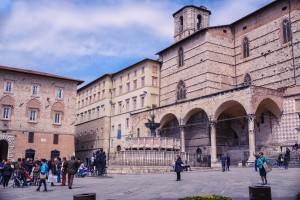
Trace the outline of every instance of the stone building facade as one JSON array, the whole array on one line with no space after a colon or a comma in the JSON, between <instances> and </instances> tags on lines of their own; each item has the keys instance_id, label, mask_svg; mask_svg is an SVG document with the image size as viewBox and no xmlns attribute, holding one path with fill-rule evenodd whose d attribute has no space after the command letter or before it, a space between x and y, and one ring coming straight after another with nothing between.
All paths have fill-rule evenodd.
<instances>
[{"instance_id":1,"label":"stone building facade","mask_svg":"<svg viewBox=\"0 0 300 200\"><path fill-rule=\"evenodd\" d=\"M293 144L300 139L299 134L295 128L299 126L300 78L300 46L299 42L300 36L300 2L296 0L277 0L231 24L209 27L209 21L210 11L203 6L186 6L174 13L174 43L158 53L161 63L160 96L160 106L154 110L161 125L159 131L161 137L173 137L181 140L181 150L194 154L198 147L210 155L212 165L217 162L221 153L231 154L234 160L252 162L254 158L253 153L259 150ZM133 124L150 113L141 112L131 116Z\"/></svg>"},{"instance_id":2,"label":"stone building facade","mask_svg":"<svg viewBox=\"0 0 300 200\"><path fill-rule=\"evenodd\" d=\"M55 156L64 156L68 157L74 154L74 131L76 96L77 85L83 82L83 81L68 78L50 74L2 66L0 66L0 107L1 111L0 124L0 153L1 159L14 159L27 157L42 158L48 159Z\"/></svg>"},{"instance_id":3,"label":"stone building facade","mask_svg":"<svg viewBox=\"0 0 300 200\"><path fill-rule=\"evenodd\" d=\"M98 149L103 148L106 153L108 153L109 159L113 159L116 151L124 150L124 141L131 137L137 137L150 133L145 133L139 130L136 126L145 123L148 119L139 120L134 126L131 121L131 115L136 112L143 112L159 105L159 91L160 69L160 62L150 59L145 59L115 73L104 75L79 89L77 93L77 105L75 129L76 136L76 156L82 159L89 159Z\"/></svg>"},{"instance_id":4,"label":"stone building facade","mask_svg":"<svg viewBox=\"0 0 300 200\"><path fill-rule=\"evenodd\" d=\"M277 0L230 24L211 27L209 24L211 12L205 6L186 6L174 13L174 43L168 47L159 52L160 71L158 78L158 87L154 93L158 95L159 100L155 107L151 107L152 102L143 109L134 109L127 113L112 114L112 109L118 110L128 99L133 100L132 93L112 96L104 100L98 101L92 106L81 108L77 111L77 118L104 106L106 110L106 117L77 123L77 134L82 134L79 144L86 138L88 145L78 146L79 150L86 148L86 152L93 149L99 136L104 142L96 148L103 147L109 151L116 147L122 147L118 150L126 150L122 146L130 146L130 150L135 149L153 149L151 145L147 146L146 138L142 142L140 138L149 136L149 130L144 126L153 111L156 116L155 121L161 123L157 132L158 138L171 138L175 141L180 141L181 152L186 152L190 155L190 162L196 163L203 160L193 160L194 156L200 149L202 153L208 155L212 166L218 163L219 156L223 153L230 154L233 162L254 162L253 154L259 150L274 151L280 146L291 145L300 140L299 134L295 127L299 127L300 97L300 31L300 2L296 0ZM119 77L126 77L127 70L135 69L130 67L115 74L103 76L78 91L78 104L82 103L83 99L88 100L97 94L97 85L107 78L108 84L106 90L111 90L113 94L122 84ZM129 122L130 129L125 129L124 140L116 140L116 133L120 126L123 134L124 122ZM155 150L169 151L171 149L161 147L163 141L153 137L152 144L157 141ZM87 129L83 126L92 127L89 135L82 133ZM136 96L141 96L145 90L134 91ZM177 150L177 145L172 145L171 150ZM119 148L115 148L111 153L115 152ZM92 87L96 89L91 93Z\"/></svg>"}]
</instances>

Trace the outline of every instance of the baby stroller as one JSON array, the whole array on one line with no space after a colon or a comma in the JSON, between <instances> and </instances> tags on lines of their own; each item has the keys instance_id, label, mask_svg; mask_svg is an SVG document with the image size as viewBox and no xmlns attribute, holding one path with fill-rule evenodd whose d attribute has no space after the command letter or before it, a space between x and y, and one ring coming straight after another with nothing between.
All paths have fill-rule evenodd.
<instances>
[{"instance_id":1,"label":"baby stroller","mask_svg":"<svg viewBox=\"0 0 300 200\"><path fill-rule=\"evenodd\" d=\"M15 188L21 187L28 186L26 181L25 170L16 170L15 172L14 170L13 177L13 183L12 187Z\"/></svg>"},{"instance_id":2,"label":"baby stroller","mask_svg":"<svg viewBox=\"0 0 300 200\"><path fill-rule=\"evenodd\" d=\"M77 178L78 177L84 178L88 173L88 169L87 168L83 168L79 170L77 174Z\"/></svg>"},{"instance_id":3,"label":"baby stroller","mask_svg":"<svg viewBox=\"0 0 300 200\"><path fill-rule=\"evenodd\" d=\"M29 184L30 186L35 185L33 178L34 177L31 177L25 170L25 174L24 174L26 179L26 183L27 187Z\"/></svg>"}]
</instances>

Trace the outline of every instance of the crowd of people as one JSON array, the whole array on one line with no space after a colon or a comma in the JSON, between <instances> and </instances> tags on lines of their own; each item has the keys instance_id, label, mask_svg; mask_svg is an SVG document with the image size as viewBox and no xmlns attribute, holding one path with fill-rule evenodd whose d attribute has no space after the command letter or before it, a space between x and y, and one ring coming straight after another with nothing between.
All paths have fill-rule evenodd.
<instances>
[{"instance_id":1,"label":"crowd of people","mask_svg":"<svg viewBox=\"0 0 300 200\"><path fill-rule=\"evenodd\" d=\"M4 188L8 187L9 180L13 180L13 187L21 187L31 185L36 185L39 187L35 190L39 192L43 183L44 191L47 191L47 182L52 184L50 186L55 186L54 182L61 183L60 186L68 186L69 189L72 189L73 181L75 174L77 174L79 167L82 163L80 159L76 159L73 155L70 160L67 160L66 157L60 158L54 158L50 160L42 159L37 159L33 160L32 158L23 159L19 158L17 162L5 161L0 162L0 181ZM67 177L69 179L66 185Z\"/></svg>"}]
</instances>

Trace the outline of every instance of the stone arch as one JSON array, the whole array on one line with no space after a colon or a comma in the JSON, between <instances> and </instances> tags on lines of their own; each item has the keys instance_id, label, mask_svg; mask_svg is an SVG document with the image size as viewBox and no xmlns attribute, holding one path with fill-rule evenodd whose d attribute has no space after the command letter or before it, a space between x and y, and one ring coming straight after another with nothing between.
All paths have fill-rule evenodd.
<instances>
[{"instance_id":1,"label":"stone arch","mask_svg":"<svg viewBox=\"0 0 300 200\"><path fill-rule=\"evenodd\" d=\"M60 102L55 102L52 106L52 111L54 111L63 112L64 110L64 105Z\"/></svg>"},{"instance_id":2,"label":"stone arch","mask_svg":"<svg viewBox=\"0 0 300 200\"><path fill-rule=\"evenodd\" d=\"M13 108L14 104L14 101L12 97L8 95L7 95L3 97L2 97L0 101L0 104L3 105L12 106Z\"/></svg>"},{"instance_id":3,"label":"stone arch","mask_svg":"<svg viewBox=\"0 0 300 200\"><path fill-rule=\"evenodd\" d=\"M214 119L217 123L215 124L216 138L216 145L217 157L220 158L221 154L225 152L231 154L232 163L236 163L242 160L248 159L249 153L249 140L248 127L247 112L243 104L237 101L233 100L229 100L221 104L217 109L214 115ZM241 149L240 150L246 153L242 155L235 154L237 148Z\"/></svg>"},{"instance_id":4,"label":"stone arch","mask_svg":"<svg viewBox=\"0 0 300 200\"><path fill-rule=\"evenodd\" d=\"M3 140L7 142L8 144L8 151L7 158L8 160L12 160L14 156L15 142L15 136L6 134L0 134L0 141Z\"/></svg>"},{"instance_id":5,"label":"stone arch","mask_svg":"<svg viewBox=\"0 0 300 200\"><path fill-rule=\"evenodd\" d=\"M228 100L230 101L227 101L221 104L216 110L213 116L213 120L217 120L221 113L228 109L235 107L240 107L237 109L232 109L232 112L237 115L239 114L237 113L244 112L245 117L247 113L244 105L241 103L237 101L233 100Z\"/></svg>"},{"instance_id":6,"label":"stone arch","mask_svg":"<svg viewBox=\"0 0 300 200\"><path fill-rule=\"evenodd\" d=\"M160 133L161 137L167 137L180 138L179 121L175 115L171 113L168 113L161 118L160 123Z\"/></svg>"},{"instance_id":7,"label":"stone arch","mask_svg":"<svg viewBox=\"0 0 300 200\"><path fill-rule=\"evenodd\" d=\"M254 110L255 110L255 115L258 116L263 112L266 110L269 110L278 120L281 117L282 111L278 105L275 101L269 98L264 98L266 99L261 100L258 105Z\"/></svg>"},{"instance_id":8,"label":"stone arch","mask_svg":"<svg viewBox=\"0 0 300 200\"><path fill-rule=\"evenodd\" d=\"M197 147L202 146L200 147L208 146L210 145L209 124L209 118L207 114L203 109L199 108L193 108L193 109L189 111L183 119L184 129L185 146L185 150L189 152L196 152L197 148Z\"/></svg>"},{"instance_id":9,"label":"stone arch","mask_svg":"<svg viewBox=\"0 0 300 200\"><path fill-rule=\"evenodd\" d=\"M35 99L31 99L27 104L27 108L40 109L41 108L41 104L39 100Z\"/></svg>"}]
</instances>

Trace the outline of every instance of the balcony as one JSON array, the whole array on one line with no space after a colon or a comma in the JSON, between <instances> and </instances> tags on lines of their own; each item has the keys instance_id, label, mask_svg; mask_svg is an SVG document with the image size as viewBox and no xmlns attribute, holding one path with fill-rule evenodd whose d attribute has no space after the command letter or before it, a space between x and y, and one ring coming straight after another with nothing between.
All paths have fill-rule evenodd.
<instances>
[{"instance_id":1,"label":"balcony","mask_svg":"<svg viewBox=\"0 0 300 200\"><path fill-rule=\"evenodd\" d=\"M143 150L147 149L156 150L180 150L180 139L163 137L136 137L132 138L128 138L125 142L123 147L127 150L131 149L132 150Z\"/></svg>"}]
</instances>

